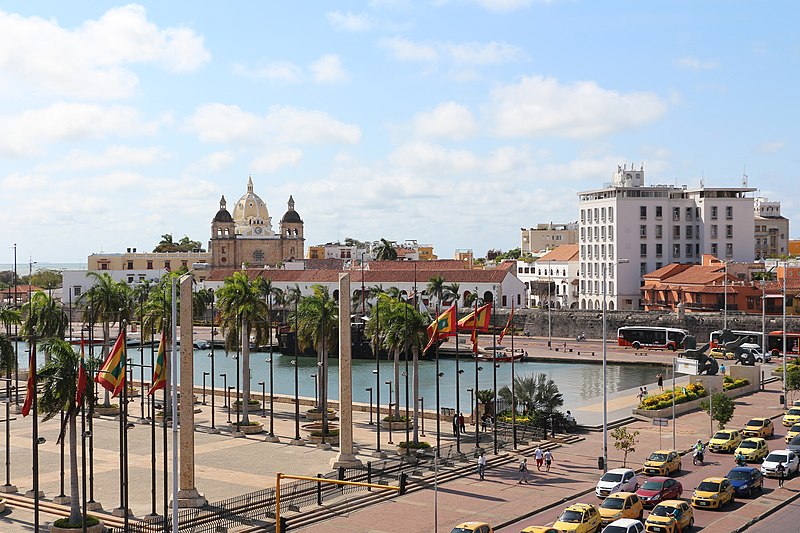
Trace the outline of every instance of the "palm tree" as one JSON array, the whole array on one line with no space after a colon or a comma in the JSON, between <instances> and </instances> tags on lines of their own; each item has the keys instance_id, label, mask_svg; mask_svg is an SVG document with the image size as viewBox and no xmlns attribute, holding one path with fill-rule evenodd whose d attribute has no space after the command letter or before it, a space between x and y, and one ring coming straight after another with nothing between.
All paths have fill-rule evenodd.
<instances>
[{"instance_id":1,"label":"palm tree","mask_svg":"<svg viewBox=\"0 0 800 533\"><path fill-rule=\"evenodd\" d=\"M327 408L328 354L331 350L336 348L338 340L338 307L329 294L327 287L320 285L312 285L313 294L301 298L298 304L296 314L294 318L298 328L297 334L298 344L303 348L311 347L317 350L318 364L320 378L318 382L320 405L317 406L322 413L323 435L328 432Z\"/></svg>"},{"instance_id":2,"label":"palm tree","mask_svg":"<svg viewBox=\"0 0 800 533\"><path fill-rule=\"evenodd\" d=\"M443 297L445 293L445 279L441 276L437 275L429 279L427 287L427 293L436 298L436 302L437 316L438 318L440 304L442 303Z\"/></svg>"},{"instance_id":3,"label":"palm tree","mask_svg":"<svg viewBox=\"0 0 800 533\"><path fill-rule=\"evenodd\" d=\"M2 307L0 310L0 321L4 326L4 333L0 334L0 373L7 374L14 368L15 359L14 346L10 339L8 334L11 325L21 324L20 314L18 310Z\"/></svg>"},{"instance_id":4,"label":"palm tree","mask_svg":"<svg viewBox=\"0 0 800 533\"><path fill-rule=\"evenodd\" d=\"M375 255L377 260L396 260L398 256L397 257L397 252L394 246L394 241L389 241L383 238L380 239L381 244L375 248Z\"/></svg>"},{"instance_id":5,"label":"palm tree","mask_svg":"<svg viewBox=\"0 0 800 533\"><path fill-rule=\"evenodd\" d=\"M481 298L477 292L472 292L468 294L464 297L464 301L465 307L472 307L476 305L480 306L484 304L484 301L482 297Z\"/></svg>"},{"instance_id":6,"label":"palm tree","mask_svg":"<svg viewBox=\"0 0 800 533\"><path fill-rule=\"evenodd\" d=\"M449 285L445 286L444 291L444 297L448 303L455 303L457 307L459 303L460 293L460 284L454 282Z\"/></svg>"},{"instance_id":7,"label":"palm tree","mask_svg":"<svg viewBox=\"0 0 800 533\"><path fill-rule=\"evenodd\" d=\"M21 311L23 320L22 335L29 338L34 337L41 339L46 338L59 338L63 340L68 321L67 313L63 309L55 300L42 291L38 291L32 294L30 301L23 305Z\"/></svg>"},{"instance_id":8,"label":"palm tree","mask_svg":"<svg viewBox=\"0 0 800 533\"><path fill-rule=\"evenodd\" d=\"M521 376L517 376L514 381L514 393L517 404L523 406L523 414L530 415L534 418L536 425L546 429L548 422L561 420L563 416L558 409L564 404L563 397L554 381L543 373L534 373ZM510 403L511 399L511 392L508 386L504 386L497 394ZM517 407L512 405L512 409Z\"/></svg>"},{"instance_id":9,"label":"palm tree","mask_svg":"<svg viewBox=\"0 0 800 533\"><path fill-rule=\"evenodd\" d=\"M263 344L267 334L267 325L264 319L267 314L267 305L263 298L266 281L260 277L250 280L245 272L237 271L230 277L226 278L223 285L217 292L218 307L220 313L222 329L228 347L232 349L237 343L237 339L241 340L243 395L242 425L249 425L250 375L250 336L254 333L256 345Z\"/></svg>"},{"instance_id":10,"label":"palm tree","mask_svg":"<svg viewBox=\"0 0 800 533\"><path fill-rule=\"evenodd\" d=\"M75 400L80 370L80 357L65 340L52 338L44 341L42 348L49 359L38 373L38 379L44 386L38 402L38 412L43 415L43 422L49 420L65 411L67 425L62 426L59 441L64 438L64 431L68 426L70 475L70 511L68 522L70 527L80 526L82 522L78 481L77 440L76 419L82 407L92 400L93 388L87 375L84 382L85 386L80 403Z\"/></svg>"}]
</instances>

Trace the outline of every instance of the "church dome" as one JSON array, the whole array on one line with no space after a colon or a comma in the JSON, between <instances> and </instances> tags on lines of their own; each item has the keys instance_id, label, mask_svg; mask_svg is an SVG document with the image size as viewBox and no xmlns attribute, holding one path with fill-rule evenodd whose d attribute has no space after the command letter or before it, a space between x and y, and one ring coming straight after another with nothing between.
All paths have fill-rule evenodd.
<instances>
[{"instance_id":1,"label":"church dome","mask_svg":"<svg viewBox=\"0 0 800 533\"><path fill-rule=\"evenodd\" d=\"M253 192L253 183L251 177L248 181L247 191L235 204L232 217L236 225L236 233L242 235L248 235L252 233L257 235L268 234L272 234L271 221L265 202L259 196ZM264 229L255 230L256 227Z\"/></svg>"},{"instance_id":2,"label":"church dome","mask_svg":"<svg viewBox=\"0 0 800 533\"><path fill-rule=\"evenodd\" d=\"M226 202L223 194L220 203L220 208L213 220L214 222L227 223L233 222L233 218L226 208Z\"/></svg>"},{"instance_id":3,"label":"church dome","mask_svg":"<svg viewBox=\"0 0 800 533\"><path fill-rule=\"evenodd\" d=\"M288 210L283 216L281 220L281 224L288 223L297 223L302 224L303 222L301 218L294 208L295 203L291 195L288 202Z\"/></svg>"}]
</instances>

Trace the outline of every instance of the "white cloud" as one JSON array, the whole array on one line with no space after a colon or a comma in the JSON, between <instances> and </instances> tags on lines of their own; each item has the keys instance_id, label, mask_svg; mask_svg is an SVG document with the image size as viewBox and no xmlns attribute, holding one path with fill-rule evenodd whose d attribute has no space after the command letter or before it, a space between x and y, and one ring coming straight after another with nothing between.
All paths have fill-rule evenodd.
<instances>
[{"instance_id":1,"label":"white cloud","mask_svg":"<svg viewBox=\"0 0 800 533\"><path fill-rule=\"evenodd\" d=\"M435 174L447 174L454 173L459 174L476 171L481 165L481 159L469 150L448 149L441 146L420 142L413 142L399 147L390 154L389 161L398 168L414 170L415 172Z\"/></svg>"},{"instance_id":2,"label":"white cloud","mask_svg":"<svg viewBox=\"0 0 800 533\"><path fill-rule=\"evenodd\" d=\"M523 55L522 50L518 47L505 43L492 41L488 43L469 42L465 43L449 43L442 46L455 62L462 64L483 65L497 65L517 61L521 59Z\"/></svg>"},{"instance_id":3,"label":"white cloud","mask_svg":"<svg viewBox=\"0 0 800 533\"><path fill-rule=\"evenodd\" d=\"M26 111L14 116L0 117L0 152L13 156L28 156L41 153L47 144L53 142L68 142L89 139L102 139L112 135L119 136L126 136L155 133L163 123L170 122L170 117L164 117L157 121L147 122L143 121L138 111L131 107L118 105L107 106L58 102L45 108Z\"/></svg>"},{"instance_id":4,"label":"white cloud","mask_svg":"<svg viewBox=\"0 0 800 533\"><path fill-rule=\"evenodd\" d=\"M364 13L342 13L338 11L334 11L326 13L326 17L330 25L337 31L352 32L363 32L368 31L373 28L373 23L369 15Z\"/></svg>"},{"instance_id":5,"label":"white cloud","mask_svg":"<svg viewBox=\"0 0 800 533\"><path fill-rule=\"evenodd\" d=\"M202 37L190 29L178 27L160 28L148 20L143 6L133 4L109 10L97 20L88 20L75 30L63 28L57 21L0 12L0 86L5 86L6 90L24 90L78 98L99 99L116 99L129 97L137 91L139 79L127 66L134 64L150 63L172 72L183 72L196 70L210 60L210 53L205 49Z\"/></svg>"},{"instance_id":6,"label":"white cloud","mask_svg":"<svg viewBox=\"0 0 800 533\"><path fill-rule=\"evenodd\" d=\"M262 116L241 110L238 106L214 103L201 105L186 122L186 127L205 142L265 144L271 141L290 143L339 143L354 144L360 141L361 133L358 126L341 122L322 111L300 109L289 106L273 106L266 115Z\"/></svg>"},{"instance_id":7,"label":"white cloud","mask_svg":"<svg viewBox=\"0 0 800 533\"><path fill-rule=\"evenodd\" d=\"M692 57L684 57L676 61L676 65L680 68L697 71L704 70L709 70L717 68L720 65L716 62L710 61L703 61L699 59Z\"/></svg>"},{"instance_id":8,"label":"white cloud","mask_svg":"<svg viewBox=\"0 0 800 533\"><path fill-rule=\"evenodd\" d=\"M654 93L631 93L623 94L602 88L592 81L582 81L567 85L560 84L556 79L537 76L525 77L518 84L502 86L493 90L490 103L485 110L496 134L503 137L516 137L550 135L571 138L590 138L630 128L659 119L666 112L666 104Z\"/></svg>"},{"instance_id":9,"label":"white cloud","mask_svg":"<svg viewBox=\"0 0 800 533\"><path fill-rule=\"evenodd\" d=\"M308 67L315 82L320 83L339 83L347 80L348 76L342 67L339 56L331 54L327 54L322 56Z\"/></svg>"},{"instance_id":10,"label":"white cloud","mask_svg":"<svg viewBox=\"0 0 800 533\"><path fill-rule=\"evenodd\" d=\"M218 151L208 154L195 163L191 165L190 169L194 172L217 173L226 169L235 161L236 157L233 151L229 150Z\"/></svg>"},{"instance_id":11,"label":"white cloud","mask_svg":"<svg viewBox=\"0 0 800 533\"><path fill-rule=\"evenodd\" d=\"M380 43L395 59L403 61L428 62L436 61L440 55L432 45L419 44L403 38L396 37L383 39Z\"/></svg>"},{"instance_id":12,"label":"white cloud","mask_svg":"<svg viewBox=\"0 0 800 533\"><path fill-rule=\"evenodd\" d=\"M456 140L469 138L477 132L478 128L471 111L467 108L454 102L444 102L431 111L418 114L413 118L414 131L417 136L447 138Z\"/></svg>"},{"instance_id":13,"label":"white cloud","mask_svg":"<svg viewBox=\"0 0 800 533\"><path fill-rule=\"evenodd\" d=\"M274 62L264 65L252 68L239 64L235 64L232 68L233 73L242 76L257 79L264 79L288 83L293 83L300 82L303 77L303 69L293 63L284 61L285 62Z\"/></svg>"},{"instance_id":14,"label":"white cloud","mask_svg":"<svg viewBox=\"0 0 800 533\"><path fill-rule=\"evenodd\" d=\"M302 150L295 148L288 148L282 150L274 151L260 155L251 161L250 165L250 169L255 172L262 173L273 173L284 167L295 166L299 163L302 158L303 154Z\"/></svg>"},{"instance_id":15,"label":"white cloud","mask_svg":"<svg viewBox=\"0 0 800 533\"><path fill-rule=\"evenodd\" d=\"M764 142L758 145L757 150L759 153L766 154L770 154L778 152L784 149L786 145L785 141L779 140L770 141Z\"/></svg>"},{"instance_id":16,"label":"white cloud","mask_svg":"<svg viewBox=\"0 0 800 533\"><path fill-rule=\"evenodd\" d=\"M71 150L64 158L41 166L41 170L75 170L98 169L128 166L150 166L170 159L174 155L159 147L136 147L120 145L110 145L101 153L80 149Z\"/></svg>"}]
</instances>

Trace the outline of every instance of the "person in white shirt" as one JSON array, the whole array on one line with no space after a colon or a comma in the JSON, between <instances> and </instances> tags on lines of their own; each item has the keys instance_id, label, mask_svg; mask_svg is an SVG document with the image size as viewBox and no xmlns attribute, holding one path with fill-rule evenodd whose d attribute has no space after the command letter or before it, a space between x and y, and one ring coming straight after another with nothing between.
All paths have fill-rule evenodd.
<instances>
[{"instance_id":1,"label":"person in white shirt","mask_svg":"<svg viewBox=\"0 0 800 533\"><path fill-rule=\"evenodd\" d=\"M544 456L543 452L540 447L537 446L537 447L534 452L537 468L540 472L544 457Z\"/></svg>"},{"instance_id":2,"label":"person in white shirt","mask_svg":"<svg viewBox=\"0 0 800 533\"><path fill-rule=\"evenodd\" d=\"M480 452L477 463L478 465L478 469L479 479L484 481L485 470L487 462L484 453Z\"/></svg>"},{"instance_id":3,"label":"person in white shirt","mask_svg":"<svg viewBox=\"0 0 800 533\"><path fill-rule=\"evenodd\" d=\"M549 472L550 470L553 459L553 456L550 450L546 450L544 453L544 458L546 471Z\"/></svg>"}]
</instances>

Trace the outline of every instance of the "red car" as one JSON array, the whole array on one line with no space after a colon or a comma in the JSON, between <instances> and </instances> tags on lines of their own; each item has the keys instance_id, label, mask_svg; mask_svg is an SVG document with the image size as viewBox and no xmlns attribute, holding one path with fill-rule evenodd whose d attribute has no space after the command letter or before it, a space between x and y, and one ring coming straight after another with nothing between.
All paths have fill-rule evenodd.
<instances>
[{"instance_id":1,"label":"red car","mask_svg":"<svg viewBox=\"0 0 800 533\"><path fill-rule=\"evenodd\" d=\"M636 494L641 500L644 506L648 507L652 507L663 501L680 499L683 491L681 483L674 479L668 477L656 476L650 478L636 490Z\"/></svg>"}]
</instances>

